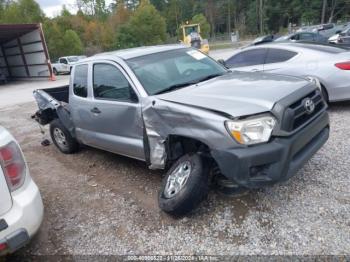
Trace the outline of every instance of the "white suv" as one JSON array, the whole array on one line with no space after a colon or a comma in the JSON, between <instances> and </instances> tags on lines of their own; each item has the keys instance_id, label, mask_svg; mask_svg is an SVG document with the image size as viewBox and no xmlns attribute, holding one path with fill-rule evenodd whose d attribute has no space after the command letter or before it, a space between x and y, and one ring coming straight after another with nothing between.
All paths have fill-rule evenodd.
<instances>
[{"instance_id":1,"label":"white suv","mask_svg":"<svg viewBox=\"0 0 350 262\"><path fill-rule=\"evenodd\" d=\"M0 255L13 252L27 244L30 239L38 230L41 224L43 216L43 205L40 193L37 186L31 178L21 150L18 144L13 137L7 130L0 126Z\"/></svg>"}]
</instances>

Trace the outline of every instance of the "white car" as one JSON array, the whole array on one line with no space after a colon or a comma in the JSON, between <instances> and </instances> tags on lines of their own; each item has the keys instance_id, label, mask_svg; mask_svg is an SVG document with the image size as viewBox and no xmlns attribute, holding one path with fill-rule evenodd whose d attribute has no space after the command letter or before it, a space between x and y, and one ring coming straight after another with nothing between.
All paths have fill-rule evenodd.
<instances>
[{"instance_id":1,"label":"white car","mask_svg":"<svg viewBox=\"0 0 350 262\"><path fill-rule=\"evenodd\" d=\"M327 45L311 43L282 43L274 42L261 45L249 47L232 52L232 56L223 63L228 67L235 71L257 72L286 75L306 78L314 82L320 86L324 97L328 102L332 102L350 100L350 50L334 45Z\"/></svg>"},{"instance_id":2,"label":"white car","mask_svg":"<svg viewBox=\"0 0 350 262\"><path fill-rule=\"evenodd\" d=\"M38 188L30 176L29 171L22 152L18 144L11 134L7 130L0 126L0 255L14 252L28 243L31 238L38 230L42 222L43 216L43 205L41 196Z\"/></svg>"},{"instance_id":3,"label":"white car","mask_svg":"<svg viewBox=\"0 0 350 262\"><path fill-rule=\"evenodd\" d=\"M69 56L65 57L60 57L57 62L52 64L52 68L55 75L62 74L68 74L70 73L73 66L75 64L80 60L80 57L78 56Z\"/></svg>"}]
</instances>

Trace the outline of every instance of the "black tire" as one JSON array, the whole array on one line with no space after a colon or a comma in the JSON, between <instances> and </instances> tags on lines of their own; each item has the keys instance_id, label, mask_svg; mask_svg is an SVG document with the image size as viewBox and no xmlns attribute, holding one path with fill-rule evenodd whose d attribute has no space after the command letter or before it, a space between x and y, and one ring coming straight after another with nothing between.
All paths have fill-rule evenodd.
<instances>
[{"instance_id":1,"label":"black tire","mask_svg":"<svg viewBox=\"0 0 350 262\"><path fill-rule=\"evenodd\" d=\"M53 68L53 72L55 76L56 75L57 77L58 73L58 72L56 68Z\"/></svg>"},{"instance_id":2,"label":"black tire","mask_svg":"<svg viewBox=\"0 0 350 262\"><path fill-rule=\"evenodd\" d=\"M59 119L56 119L51 122L50 127L50 132L51 138L56 147L63 153L66 154L71 154L77 152L79 148L79 144L76 139L73 138L69 132L63 125Z\"/></svg>"},{"instance_id":3,"label":"black tire","mask_svg":"<svg viewBox=\"0 0 350 262\"><path fill-rule=\"evenodd\" d=\"M186 154L176 161L168 171L166 175L163 180L161 191L160 191L158 200L159 202L159 207L165 212L173 216L179 217L183 216L189 212L197 207L207 196L209 189L209 184L208 180L209 172L209 166L205 163L200 155L193 153L191 154ZM169 194L167 197L166 189L168 184L168 180L172 173L181 165L181 164L190 163L191 166L190 173L186 181L178 192L169 198Z\"/></svg>"}]
</instances>

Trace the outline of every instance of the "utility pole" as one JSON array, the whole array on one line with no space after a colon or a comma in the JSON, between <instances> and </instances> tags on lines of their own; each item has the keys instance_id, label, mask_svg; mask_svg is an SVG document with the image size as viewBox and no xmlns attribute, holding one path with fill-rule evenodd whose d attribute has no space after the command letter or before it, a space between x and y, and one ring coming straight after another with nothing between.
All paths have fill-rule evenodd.
<instances>
[{"instance_id":1,"label":"utility pole","mask_svg":"<svg viewBox=\"0 0 350 262\"><path fill-rule=\"evenodd\" d=\"M327 0L323 0L323 6L322 11L321 24L324 24L325 23L325 19L327 4Z\"/></svg>"},{"instance_id":2,"label":"utility pole","mask_svg":"<svg viewBox=\"0 0 350 262\"><path fill-rule=\"evenodd\" d=\"M228 22L227 20L228 26L228 33L230 37L231 35L231 0L228 0Z\"/></svg>"},{"instance_id":3,"label":"utility pole","mask_svg":"<svg viewBox=\"0 0 350 262\"><path fill-rule=\"evenodd\" d=\"M264 30L263 29L263 0L258 0L260 1L259 4L259 10L260 26L260 34L262 35Z\"/></svg>"}]
</instances>

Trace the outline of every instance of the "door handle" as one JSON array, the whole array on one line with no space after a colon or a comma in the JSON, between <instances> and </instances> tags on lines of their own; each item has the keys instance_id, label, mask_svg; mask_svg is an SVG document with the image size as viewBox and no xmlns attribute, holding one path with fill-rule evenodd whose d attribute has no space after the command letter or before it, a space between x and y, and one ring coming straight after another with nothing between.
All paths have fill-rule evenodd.
<instances>
[{"instance_id":1,"label":"door handle","mask_svg":"<svg viewBox=\"0 0 350 262\"><path fill-rule=\"evenodd\" d=\"M252 69L251 72L258 72L260 70L258 69Z\"/></svg>"},{"instance_id":2,"label":"door handle","mask_svg":"<svg viewBox=\"0 0 350 262\"><path fill-rule=\"evenodd\" d=\"M95 107L89 111L93 112L92 113L96 114L100 114L102 112L96 107Z\"/></svg>"}]
</instances>

